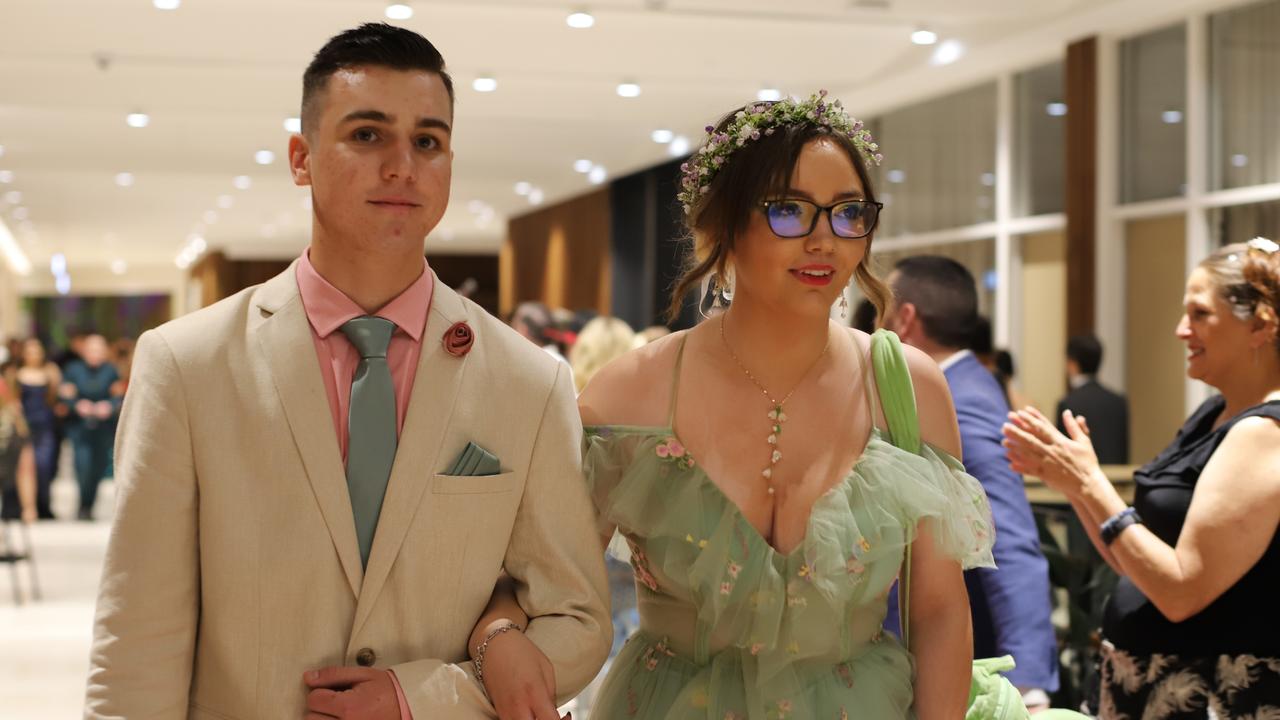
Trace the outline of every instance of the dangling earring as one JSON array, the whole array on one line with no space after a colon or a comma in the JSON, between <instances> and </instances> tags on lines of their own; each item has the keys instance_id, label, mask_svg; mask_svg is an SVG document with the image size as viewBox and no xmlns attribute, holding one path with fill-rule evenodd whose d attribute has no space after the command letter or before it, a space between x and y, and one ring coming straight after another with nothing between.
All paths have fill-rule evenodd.
<instances>
[{"instance_id":1,"label":"dangling earring","mask_svg":"<svg viewBox=\"0 0 1280 720\"><path fill-rule=\"evenodd\" d=\"M848 307L847 295L842 292L841 297L839 304L841 318L844 319L846 318Z\"/></svg>"}]
</instances>

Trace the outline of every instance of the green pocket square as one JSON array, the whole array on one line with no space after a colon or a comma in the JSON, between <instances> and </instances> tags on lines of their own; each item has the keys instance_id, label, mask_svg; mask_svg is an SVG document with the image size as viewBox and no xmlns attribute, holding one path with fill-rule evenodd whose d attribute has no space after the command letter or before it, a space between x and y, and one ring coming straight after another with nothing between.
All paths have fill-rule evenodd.
<instances>
[{"instance_id":1,"label":"green pocket square","mask_svg":"<svg viewBox=\"0 0 1280 720\"><path fill-rule=\"evenodd\" d=\"M501 474L501 465L499 459L493 454L470 441L445 474L453 476L489 476Z\"/></svg>"}]
</instances>

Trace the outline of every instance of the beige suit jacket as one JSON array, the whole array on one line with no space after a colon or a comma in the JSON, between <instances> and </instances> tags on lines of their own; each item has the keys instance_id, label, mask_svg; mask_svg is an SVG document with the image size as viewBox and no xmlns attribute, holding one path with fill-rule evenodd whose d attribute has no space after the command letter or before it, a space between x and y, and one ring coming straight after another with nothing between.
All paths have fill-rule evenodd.
<instances>
[{"instance_id":1,"label":"beige suit jacket","mask_svg":"<svg viewBox=\"0 0 1280 720\"><path fill-rule=\"evenodd\" d=\"M580 425L568 369L437 280L414 386L366 571L362 570L342 461L314 346L292 268L268 282L145 334L141 337L116 443L117 510L99 594L86 704L86 718L298 719L305 713L304 670L330 665L356 665L358 656L395 671L417 720L490 717L494 713L466 661L469 636L503 568L518 581L518 599L533 619L527 633L555 665L559 700L572 696L596 675L612 637L602 556L580 464ZM471 441L499 456L504 473L489 477L454 477L441 474ZM469 323L476 339L469 355L454 357L441 345L446 329L459 320Z\"/></svg>"}]
</instances>

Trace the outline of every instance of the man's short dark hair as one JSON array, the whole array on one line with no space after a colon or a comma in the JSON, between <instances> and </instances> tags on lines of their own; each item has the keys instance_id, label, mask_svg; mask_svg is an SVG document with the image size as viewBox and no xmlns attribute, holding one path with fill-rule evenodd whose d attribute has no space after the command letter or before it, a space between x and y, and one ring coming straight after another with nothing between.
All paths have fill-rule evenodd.
<instances>
[{"instance_id":1,"label":"man's short dark hair","mask_svg":"<svg viewBox=\"0 0 1280 720\"><path fill-rule=\"evenodd\" d=\"M934 342L949 348L967 348L971 345L978 322L978 301L975 281L971 273L957 261L943 256L921 255L905 258L896 264L893 288L896 304L912 303L915 307L926 335Z\"/></svg>"},{"instance_id":2,"label":"man's short dark hair","mask_svg":"<svg viewBox=\"0 0 1280 720\"><path fill-rule=\"evenodd\" d=\"M309 131L317 120L318 101L325 91L329 78L340 70L364 66L375 66L404 71L419 70L437 74L442 79L449 96L451 109L455 98L451 76L446 72L444 58L434 45L423 36L410 30L383 23L366 23L356 28L345 31L331 38L316 54L304 73L301 112L303 132Z\"/></svg>"},{"instance_id":3,"label":"man's short dark hair","mask_svg":"<svg viewBox=\"0 0 1280 720\"><path fill-rule=\"evenodd\" d=\"M1067 357L1075 362L1083 375L1096 375L1102 361L1103 348L1097 337L1091 334L1084 334L1071 337L1067 344Z\"/></svg>"},{"instance_id":4,"label":"man's short dark hair","mask_svg":"<svg viewBox=\"0 0 1280 720\"><path fill-rule=\"evenodd\" d=\"M870 334L876 330L877 316L877 310L875 306L869 299L863 298L857 303L852 316L852 327Z\"/></svg>"}]
</instances>

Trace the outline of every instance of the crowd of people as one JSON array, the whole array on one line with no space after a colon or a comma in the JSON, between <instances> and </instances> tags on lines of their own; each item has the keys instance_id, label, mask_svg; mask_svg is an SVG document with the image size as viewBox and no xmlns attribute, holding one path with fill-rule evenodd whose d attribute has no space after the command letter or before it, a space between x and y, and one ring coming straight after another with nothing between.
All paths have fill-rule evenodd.
<instances>
[{"instance_id":1,"label":"crowd of people","mask_svg":"<svg viewBox=\"0 0 1280 720\"><path fill-rule=\"evenodd\" d=\"M99 485L111 474L116 422L130 377L133 342L125 337L112 343L96 332L77 332L70 335L65 349L52 357L40 338L12 339L5 345L0 362L0 416L6 418L2 437L10 446L8 462L0 462L0 479L4 479L4 498L0 513L7 519L54 520L51 489L58 472L64 440L71 443L75 479L79 494L77 519L92 520Z\"/></svg>"}]
</instances>

